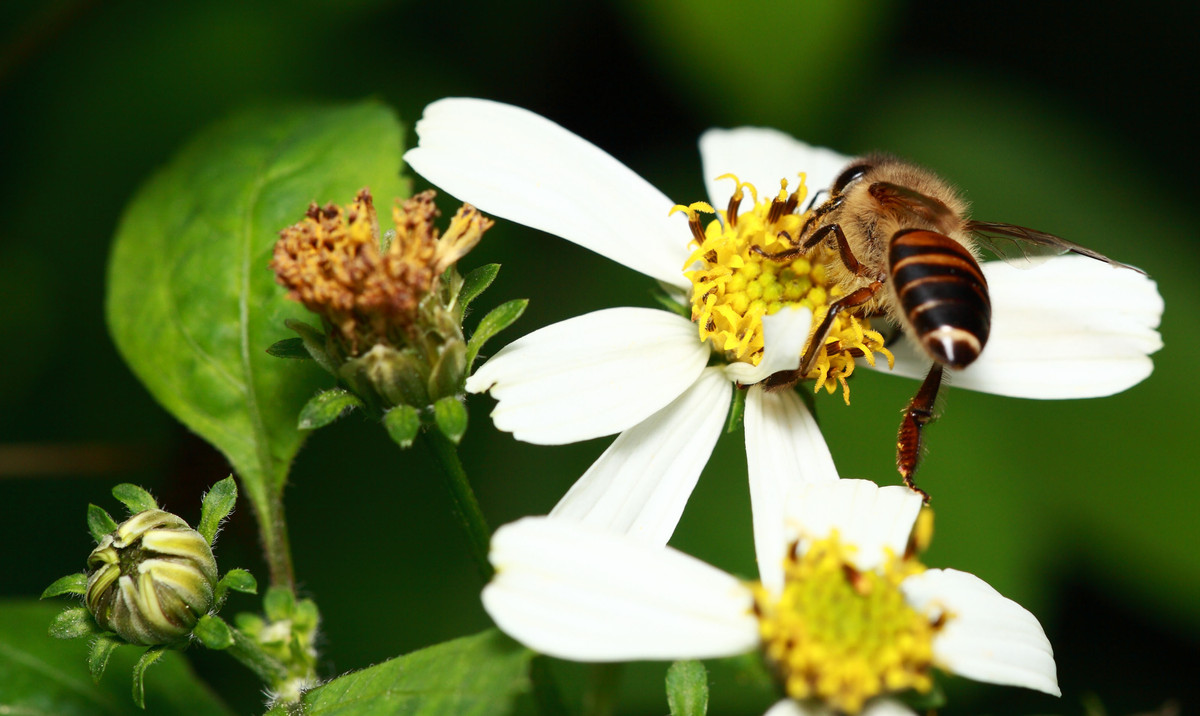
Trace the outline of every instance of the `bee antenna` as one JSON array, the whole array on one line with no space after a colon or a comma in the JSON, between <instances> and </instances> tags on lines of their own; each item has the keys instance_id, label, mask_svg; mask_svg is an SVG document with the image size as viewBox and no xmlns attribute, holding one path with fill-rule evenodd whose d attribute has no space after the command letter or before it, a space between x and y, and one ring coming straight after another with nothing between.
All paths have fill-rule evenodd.
<instances>
[{"instance_id":1,"label":"bee antenna","mask_svg":"<svg viewBox=\"0 0 1200 716\"><path fill-rule=\"evenodd\" d=\"M827 189L823 188L817 190L805 208L805 213L811 210L817 201L818 197L823 193L829 193Z\"/></svg>"}]
</instances>

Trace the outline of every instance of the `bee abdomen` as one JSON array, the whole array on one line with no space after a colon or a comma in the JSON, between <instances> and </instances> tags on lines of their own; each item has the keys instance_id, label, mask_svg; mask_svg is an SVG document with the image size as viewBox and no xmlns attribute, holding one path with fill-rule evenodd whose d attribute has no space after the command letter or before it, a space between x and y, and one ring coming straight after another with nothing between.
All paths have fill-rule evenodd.
<instances>
[{"instance_id":1,"label":"bee abdomen","mask_svg":"<svg viewBox=\"0 0 1200 716\"><path fill-rule=\"evenodd\" d=\"M990 302L986 281L977 262L963 245L942 234L926 230L911 229L897 232L890 243L889 256L893 286L905 314L923 348L939 363L958 369L966 367L978 357L987 341L990 327Z\"/></svg>"}]
</instances>

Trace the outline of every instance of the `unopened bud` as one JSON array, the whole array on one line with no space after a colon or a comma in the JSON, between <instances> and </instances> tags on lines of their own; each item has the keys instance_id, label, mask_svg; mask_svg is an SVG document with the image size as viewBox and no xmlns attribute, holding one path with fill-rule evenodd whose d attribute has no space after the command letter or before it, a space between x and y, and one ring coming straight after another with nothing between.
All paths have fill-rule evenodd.
<instances>
[{"instance_id":1,"label":"unopened bud","mask_svg":"<svg viewBox=\"0 0 1200 716\"><path fill-rule=\"evenodd\" d=\"M216 563L208 541L179 517L161 510L147 510L132 516L111 533L104 536L88 558L89 569L85 603L100 627L112 631L130 643L142 645L168 644L184 638L212 605L218 576Z\"/></svg>"}]
</instances>

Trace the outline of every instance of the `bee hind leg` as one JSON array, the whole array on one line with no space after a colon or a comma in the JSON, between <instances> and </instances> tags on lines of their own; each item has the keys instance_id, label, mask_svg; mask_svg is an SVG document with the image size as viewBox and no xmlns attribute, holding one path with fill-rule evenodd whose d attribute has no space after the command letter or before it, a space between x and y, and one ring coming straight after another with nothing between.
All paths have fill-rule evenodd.
<instances>
[{"instance_id":1,"label":"bee hind leg","mask_svg":"<svg viewBox=\"0 0 1200 716\"><path fill-rule=\"evenodd\" d=\"M930 499L928 493L916 486L913 476L921 456L922 442L922 430L933 418L934 404L941 384L943 369L941 364L935 362L917 392L905 409L898 434L896 459L899 472L906 486L921 495L927 504Z\"/></svg>"}]
</instances>

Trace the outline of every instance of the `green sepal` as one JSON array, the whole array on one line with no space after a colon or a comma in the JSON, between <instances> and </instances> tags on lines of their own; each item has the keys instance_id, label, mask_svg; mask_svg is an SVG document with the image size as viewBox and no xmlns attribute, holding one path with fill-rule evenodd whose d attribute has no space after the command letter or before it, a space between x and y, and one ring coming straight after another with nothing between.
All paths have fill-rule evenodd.
<instances>
[{"instance_id":1,"label":"green sepal","mask_svg":"<svg viewBox=\"0 0 1200 716\"><path fill-rule=\"evenodd\" d=\"M197 623L192 633L205 647L216 650L228 649L234 642L234 636L233 631L229 625L219 617L211 614L205 614Z\"/></svg>"},{"instance_id":2,"label":"green sepal","mask_svg":"<svg viewBox=\"0 0 1200 716\"><path fill-rule=\"evenodd\" d=\"M88 528L95 542L99 544L104 537L113 532L118 528L118 524L107 511L100 507L89 503L87 513L87 520Z\"/></svg>"},{"instance_id":3,"label":"green sepal","mask_svg":"<svg viewBox=\"0 0 1200 716\"><path fill-rule=\"evenodd\" d=\"M257 641L259 636L267 624L261 615L250 612L238 612L234 618L234 623L237 629L247 635L253 638Z\"/></svg>"},{"instance_id":4,"label":"green sepal","mask_svg":"<svg viewBox=\"0 0 1200 716\"><path fill-rule=\"evenodd\" d=\"M699 660L675 661L668 669L666 675L666 686L667 698L671 716L704 716L707 712L709 694L707 669Z\"/></svg>"},{"instance_id":5,"label":"green sepal","mask_svg":"<svg viewBox=\"0 0 1200 716\"><path fill-rule=\"evenodd\" d=\"M99 683L107 666L110 657L117 647L126 643L120 639L110 634L101 634L91 643L87 660L90 673L94 683Z\"/></svg>"},{"instance_id":6,"label":"green sepal","mask_svg":"<svg viewBox=\"0 0 1200 716\"><path fill-rule=\"evenodd\" d=\"M146 511L159 509L157 502L149 492L139 486L129 483L117 484L111 491L115 498L127 507L131 514L135 514Z\"/></svg>"},{"instance_id":7,"label":"green sepal","mask_svg":"<svg viewBox=\"0 0 1200 716\"><path fill-rule=\"evenodd\" d=\"M328 355L326 347L327 343L325 334L321 331L304 322L297 319L288 319L284 321L286 327L297 333L310 357L329 373L336 375L337 367Z\"/></svg>"},{"instance_id":8,"label":"green sepal","mask_svg":"<svg viewBox=\"0 0 1200 716\"><path fill-rule=\"evenodd\" d=\"M41 595L40 600L65 594L70 594L80 596L86 594L87 580L87 575L81 572L61 577L46 588Z\"/></svg>"},{"instance_id":9,"label":"green sepal","mask_svg":"<svg viewBox=\"0 0 1200 716\"><path fill-rule=\"evenodd\" d=\"M673 299L671 296L661 289L655 289L651 291L651 298L662 307L668 311L691 321L692 319L690 306L686 306Z\"/></svg>"},{"instance_id":10,"label":"green sepal","mask_svg":"<svg viewBox=\"0 0 1200 716\"><path fill-rule=\"evenodd\" d=\"M735 387L728 417L726 432L733 433L740 429L743 423L745 404L747 393L747 389L739 389Z\"/></svg>"},{"instance_id":11,"label":"green sepal","mask_svg":"<svg viewBox=\"0 0 1200 716\"><path fill-rule=\"evenodd\" d=\"M409 448L414 441L421 427L421 421L419 412L416 408L406 405L401 405L387 411L383 417L383 424L390 438L402 448Z\"/></svg>"},{"instance_id":12,"label":"green sepal","mask_svg":"<svg viewBox=\"0 0 1200 716\"><path fill-rule=\"evenodd\" d=\"M305 632L313 630L318 626L320 620L319 611L315 602L310 599L304 599L297 602L291 619L293 624L294 630L298 632Z\"/></svg>"},{"instance_id":13,"label":"green sepal","mask_svg":"<svg viewBox=\"0 0 1200 716\"><path fill-rule=\"evenodd\" d=\"M318 429L333 422L350 410L364 407L362 400L352 393L342 388L333 388L319 393L307 402L301 410L298 425L300 429Z\"/></svg>"},{"instance_id":14,"label":"green sepal","mask_svg":"<svg viewBox=\"0 0 1200 716\"><path fill-rule=\"evenodd\" d=\"M210 546L214 543L220 524L229 514L235 505L237 498L237 489L235 479L230 475L214 484L203 497L200 518L196 530L203 536Z\"/></svg>"},{"instance_id":15,"label":"green sepal","mask_svg":"<svg viewBox=\"0 0 1200 716\"><path fill-rule=\"evenodd\" d=\"M469 373L479 352L484 344L498 333L508 327L521 316L528 304L528 299L514 299L499 305L481 319L475 331L468 342L466 362L466 372Z\"/></svg>"},{"instance_id":16,"label":"green sepal","mask_svg":"<svg viewBox=\"0 0 1200 716\"><path fill-rule=\"evenodd\" d=\"M157 646L149 649L144 653L134 666L132 674L132 697L135 703L141 708L145 709L144 684L145 671L165 653L165 647Z\"/></svg>"},{"instance_id":17,"label":"green sepal","mask_svg":"<svg viewBox=\"0 0 1200 716\"><path fill-rule=\"evenodd\" d=\"M236 568L230 570L219 580L216 586L214 595L215 603L214 611L219 610L223 605L229 590L250 594L257 594L257 580L251 573L244 569Z\"/></svg>"},{"instance_id":18,"label":"green sepal","mask_svg":"<svg viewBox=\"0 0 1200 716\"><path fill-rule=\"evenodd\" d=\"M908 690L897 695L898 699L910 707L917 713L925 713L944 708L947 702L946 696L941 684L935 680L932 689L926 693L921 693L914 690Z\"/></svg>"},{"instance_id":19,"label":"green sepal","mask_svg":"<svg viewBox=\"0 0 1200 716\"><path fill-rule=\"evenodd\" d=\"M277 341L265 350L268 354L278 358L301 360L312 360L313 357L305 345L304 340L298 336Z\"/></svg>"},{"instance_id":20,"label":"green sepal","mask_svg":"<svg viewBox=\"0 0 1200 716\"><path fill-rule=\"evenodd\" d=\"M295 610L295 597L292 591L285 587L271 587L266 593L263 600L264 612L268 620L274 622L289 619Z\"/></svg>"},{"instance_id":21,"label":"green sepal","mask_svg":"<svg viewBox=\"0 0 1200 716\"><path fill-rule=\"evenodd\" d=\"M459 312L465 312L470 303L490 286L496 277L500 269L500 264L493 263L478 267L470 272L462 279L463 283L457 298Z\"/></svg>"},{"instance_id":22,"label":"green sepal","mask_svg":"<svg viewBox=\"0 0 1200 716\"><path fill-rule=\"evenodd\" d=\"M454 444L458 444L467 430L468 420L467 410L460 400L452 396L448 396L438 400L434 406L434 417L437 428L442 434Z\"/></svg>"},{"instance_id":23,"label":"green sepal","mask_svg":"<svg viewBox=\"0 0 1200 716\"><path fill-rule=\"evenodd\" d=\"M60 639L69 639L87 636L96 632L97 627L88 610L83 607L75 607L64 610L53 619L49 628L49 636Z\"/></svg>"}]
</instances>

